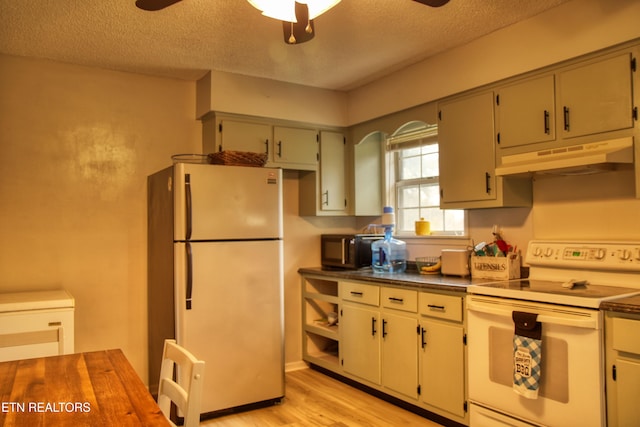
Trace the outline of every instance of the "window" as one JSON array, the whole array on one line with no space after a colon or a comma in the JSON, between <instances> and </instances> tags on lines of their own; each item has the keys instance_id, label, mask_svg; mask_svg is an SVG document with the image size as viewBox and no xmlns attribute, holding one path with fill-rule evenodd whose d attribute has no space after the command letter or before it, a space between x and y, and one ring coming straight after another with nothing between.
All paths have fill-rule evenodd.
<instances>
[{"instance_id":1,"label":"window","mask_svg":"<svg viewBox=\"0 0 640 427\"><path fill-rule=\"evenodd\" d=\"M423 218L430 222L431 232L438 235L463 235L465 231L465 210L440 210L439 179L439 166L437 132L437 126L430 126L420 122L410 122L402 131L387 139L390 159L392 164L389 171L396 214L396 234L414 235L415 221ZM405 129L410 126L410 130Z\"/></svg>"}]
</instances>

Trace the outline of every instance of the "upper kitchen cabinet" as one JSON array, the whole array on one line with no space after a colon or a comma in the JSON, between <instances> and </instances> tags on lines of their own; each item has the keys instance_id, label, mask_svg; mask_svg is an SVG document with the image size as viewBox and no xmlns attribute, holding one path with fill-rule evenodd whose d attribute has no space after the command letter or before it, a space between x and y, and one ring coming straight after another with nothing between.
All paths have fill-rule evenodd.
<instances>
[{"instance_id":1,"label":"upper kitchen cabinet","mask_svg":"<svg viewBox=\"0 0 640 427\"><path fill-rule=\"evenodd\" d=\"M630 128L634 127L634 114L637 118L637 109L634 113L632 90L632 78L636 65L631 52L623 52L610 55L584 64L580 63L562 70L557 74L558 82L558 122L562 127L560 131L563 138L570 138Z\"/></svg>"},{"instance_id":2,"label":"upper kitchen cabinet","mask_svg":"<svg viewBox=\"0 0 640 427\"><path fill-rule=\"evenodd\" d=\"M501 148L520 146L555 140L555 83L554 75L543 76L505 86L497 89L495 99L495 103L497 134L496 140Z\"/></svg>"},{"instance_id":3,"label":"upper kitchen cabinet","mask_svg":"<svg viewBox=\"0 0 640 427\"><path fill-rule=\"evenodd\" d=\"M320 134L319 147L319 164L317 172L301 172L299 183L299 215L308 216L323 215L340 216L348 214L347 191L347 161L346 140L343 132L328 130L321 130Z\"/></svg>"},{"instance_id":4,"label":"upper kitchen cabinet","mask_svg":"<svg viewBox=\"0 0 640 427\"><path fill-rule=\"evenodd\" d=\"M345 154L346 139L342 133L329 131L321 131L320 160L320 182L321 202L323 210L331 210L344 211L346 207L346 187Z\"/></svg>"},{"instance_id":5,"label":"upper kitchen cabinet","mask_svg":"<svg viewBox=\"0 0 640 427\"><path fill-rule=\"evenodd\" d=\"M313 129L278 126L274 126L273 130L274 138L274 148L272 157L274 164L279 165L286 169L313 170L317 169L318 159L318 131Z\"/></svg>"},{"instance_id":6,"label":"upper kitchen cabinet","mask_svg":"<svg viewBox=\"0 0 640 427\"><path fill-rule=\"evenodd\" d=\"M203 147L203 152L208 153L223 151L245 151L259 153L267 153L268 157L266 166L297 170L316 170L318 162L318 131L314 127L301 124L298 128L297 123L274 119L213 112L202 117Z\"/></svg>"},{"instance_id":7,"label":"upper kitchen cabinet","mask_svg":"<svg viewBox=\"0 0 640 427\"><path fill-rule=\"evenodd\" d=\"M461 209L474 208L531 206L531 183L522 179L495 177L496 156L495 152L494 105L494 91L486 91L442 101L438 106L439 124L439 156L441 208Z\"/></svg>"},{"instance_id":8,"label":"upper kitchen cabinet","mask_svg":"<svg viewBox=\"0 0 640 427\"><path fill-rule=\"evenodd\" d=\"M271 141L271 126L263 123L255 123L230 120L222 120L218 126L218 130L220 134L218 149L217 151L243 151L259 153L269 153Z\"/></svg>"},{"instance_id":9,"label":"upper kitchen cabinet","mask_svg":"<svg viewBox=\"0 0 640 427\"><path fill-rule=\"evenodd\" d=\"M383 150L384 134L381 132L375 132L368 135L354 146L354 214L357 216L378 216L382 215L383 202Z\"/></svg>"}]
</instances>

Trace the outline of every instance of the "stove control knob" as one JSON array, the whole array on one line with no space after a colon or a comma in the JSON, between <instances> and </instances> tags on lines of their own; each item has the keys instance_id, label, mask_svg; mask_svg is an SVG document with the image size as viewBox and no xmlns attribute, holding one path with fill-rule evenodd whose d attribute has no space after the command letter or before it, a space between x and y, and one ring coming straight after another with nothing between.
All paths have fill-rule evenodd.
<instances>
[{"instance_id":1,"label":"stove control knob","mask_svg":"<svg viewBox=\"0 0 640 427\"><path fill-rule=\"evenodd\" d=\"M625 249L621 251L619 257L622 260L629 260L631 256L631 252L629 250Z\"/></svg>"},{"instance_id":2,"label":"stove control knob","mask_svg":"<svg viewBox=\"0 0 640 427\"><path fill-rule=\"evenodd\" d=\"M544 253L544 256L547 257L551 257L553 254L553 250L550 246L548 249L547 247Z\"/></svg>"},{"instance_id":3,"label":"stove control knob","mask_svg":"<svg viewBox=\"0 0 640 427\"><path fill-rule=\"evenodd\" d=\"M605 258L606 254L606 250L601 248L600 248L596 250L595 257L596 259L601 260Z\"/></svg>"},{"instance_id":4,"label":"stove control knob","mask_svg":"<svg viewBox=\"0 0 640 427\"><path fill-rule=\"evenodd\" d=\"M636 260L640 261L640 248L636 248L635 251L635 260Z\"/></svg>"},{"instance_id":5,"label":"stove control knob","mask_svg":"<svg viewBox=\"0 0 640 427\"><path fill-rule=\"evenodd\" d=\"M535 247L533 253L534 256L538 257L542 255L542 249L539 247Z\"/></svg>"}]
</instances>

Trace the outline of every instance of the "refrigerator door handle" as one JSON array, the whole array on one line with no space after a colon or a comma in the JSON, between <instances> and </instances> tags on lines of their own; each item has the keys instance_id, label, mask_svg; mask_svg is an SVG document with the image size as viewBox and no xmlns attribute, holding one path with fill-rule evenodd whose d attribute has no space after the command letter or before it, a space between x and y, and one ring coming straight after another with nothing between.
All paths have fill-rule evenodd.
<instances>
[{"instance_id":1,"label":"refrigerator door handle","mask_svg":"<svg viewBox=\"0 0 640 427\"><path fill-rule=\"evenodd\" d=\"M192 295L193 281L193 262L192 251L190 243L188 241L185 245L187 262L186 283L186 310L191 310Z\"/></svg>"},{"instance_id":2,"label":"refrigerator door handle","mask_svg":"<svg viewBox=\"0 0 640 427\"><path fill-rule=\"evenodd\" d=\"M186 237L185 235L186 240L190 240L192 233L192 200L190 180L190 174L185 174L185 201L186 207L185 205L186 210L185 214L186 220Z\"/></svg>"}]
</instances>

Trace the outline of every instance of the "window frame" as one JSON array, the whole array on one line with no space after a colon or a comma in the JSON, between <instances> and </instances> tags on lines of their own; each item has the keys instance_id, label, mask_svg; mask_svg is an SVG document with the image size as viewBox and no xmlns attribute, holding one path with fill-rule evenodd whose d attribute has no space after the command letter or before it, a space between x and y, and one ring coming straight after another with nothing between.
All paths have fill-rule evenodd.
<instances>
[{"instance_id":1,"label":"window frame","mask_svg":"<svg viewBox=\"0 0 640 427\"><path fill-rule=\"evenodd\" d=\"M413 229L400 229L401 211L400 189L417 185L420 192L420 185L436 186L438 195L438 206L423 206L419 201L417 209L429 209L437 207L442 214L443 225L445 221L445 210L439 208L439 170L437 176L410 178L403 180L399 178L401 173L400 166L401 161L400 152L404 150L418 148L429 145L438 145L438 132L437 125L429 125L423 122L410 122L398 129L393 135L386 138L386 148L387 164L386 179L388 183L388 198L389 205L393 206L396 213L395 235L405 237L436 237L440 238L459 237L466 237L468 233L468 216L466 210L454 210L463 215L462 221L463 225L463 230L432 230L431 236L416 236ZM422 162L422 157L430 153L422 153L418 155Z\"/></svg>"}]
</instances>

